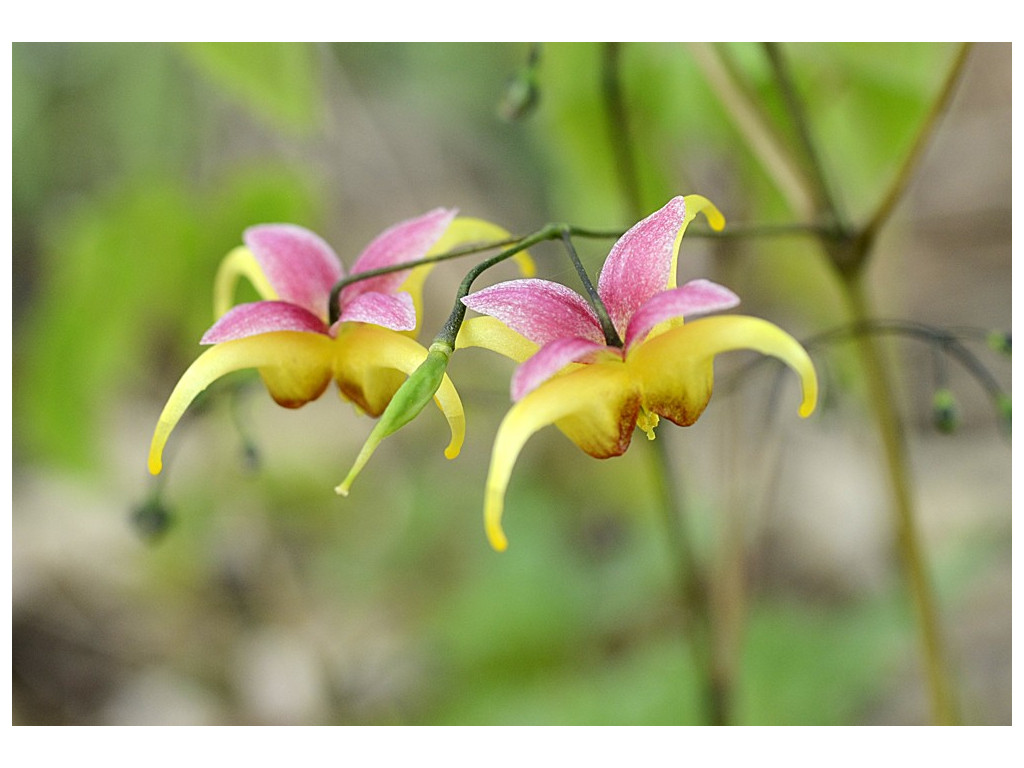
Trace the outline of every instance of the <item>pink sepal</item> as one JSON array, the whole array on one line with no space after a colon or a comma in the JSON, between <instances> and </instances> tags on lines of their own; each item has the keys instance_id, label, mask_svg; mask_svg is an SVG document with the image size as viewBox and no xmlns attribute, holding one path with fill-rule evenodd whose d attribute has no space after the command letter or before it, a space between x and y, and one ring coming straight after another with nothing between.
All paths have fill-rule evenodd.
<instances>
[{"instance_id":1,"label":"pink sepal","mask_svg":"<svg viewBox=\"0 0 1024 768\"><path fill-rule=\"evenodd\" d=\"M624 343L627 350L635 342L642 342L653 328L660 323L676 317L689 318L693 316L732 308L740 303L739 297L729 289L716 283L703 279L698 279L689 282L678 288L656 294L635 313L629 323Z\"/></svg>"},{"instance_id":2,"label":"pink sepal","mask_svg":"<svg viewBox=\"0 0 1024 768\"><path fill-rule=\"evenodd\" d=\"M300 226L289 224L266 224L247 228L242 238L255 257L268 281L277 294L278 299L303 307L319 317L326 317L328 299L332 286L345 274L340 261L330 246L316 234Z\"/></svg>"},{"instance_id":3,"label":"pink sepal","mask_svg":"<svg viewBox=\"0 0 1024 768\"><path fill-rule=\"evenodd\" d=\"M447 230L457 213L455 209L437 208L419 217L398 223L381 233L367 246L351 267L352 275L422 258ZM396 291L408 275L409 269L367 279L347 286L341 293L343 306L352 301L359 295L372 292L390 294Z\"/></svg>"},{"instance_id":4,"label":"pink sepal","mask_svg":"<svg viewBox=\"0 0 1024 768\"><path fill-rule=\"evenodd\" d=\"M652 297L667 288L672 263L676 238L682 225L685 213L684 197L676 196L661 209L635 225L616 242L605 262L598 281L598 292L618 332L624 333L634 313Z\"/></svg>"},{"instance_id":5,"label":"pink sepal","mask_svg":"<svg viewBox=\"0 0 1024 768\"><path fill-rule=\"evenodd\" d=\"M343 304L343 308L338 322L332 330L340 323L352 321L370 323L397 331L413 330L416 326L416 316L414 304L409 293L388 294L369 292L357 296L352 300Z\"/></svg>"},{"instance_id":6,"label":"pink sepal","mask_svg":"<svg viewBox=\"0 0 1024 768\"><path fill-rule=\"evenodd\" d=\"M548 343L516 369L511 380L511 395L514 402L519 400L570 363L586 361L595 352L612 349L605 345L581 338L558 338Z\"/></svg>"},{"instance_id":7,"label":"pink sepal","mask_svg":"<svg viewBox=\"0 0 1024 768\"><path fill-rule=\"evenodd\" d=\"M544 280L531 278L501 282L465 297L461 300L468 308L494 317L536 344L542 346L556 339L568 337L577 337L603 344L604 337L598 318L584 298L563 285Z\"/></svg>"},{"instance_id":8,"label":"pink sepal","mask_svg":"<svg viewBox=\"0 0 1024 768\"><path fill-rule=\"evenodd\" d=\"M236 306L223 315L202 337L200 344L215 344L260 334L278 331L296 331L326 334L328 329L320 318L300 306L284 301L260 301Z\"/></svg>"}]
</instances>

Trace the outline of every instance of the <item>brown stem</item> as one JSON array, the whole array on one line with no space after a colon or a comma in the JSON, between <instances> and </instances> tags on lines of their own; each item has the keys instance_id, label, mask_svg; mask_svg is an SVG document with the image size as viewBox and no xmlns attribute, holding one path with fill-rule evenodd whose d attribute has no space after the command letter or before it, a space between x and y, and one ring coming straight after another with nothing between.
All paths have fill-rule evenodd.
<instances>
[{"instance_id":1,"label":"brown stem","mask_svg":"<svg viewBox=\"0 0 1024 768\"><path fill-rule=\"evenodd\" d=\"M679 593L688 632L688 641L700 687L700 703L706 725L726 725L730 723L731 689L726 664L721 657L722 645L719 640L712 610L710 587L700 568L689 532L689 526L672 480L675 475L669 458L665 438L655 439L650 447L653 458L652 466L663 512L673 563L678 569Z\"/></svg>"},{"instance_id":2,"label":"brown stem","mask_svg":"<svg viewBox=\"0 0 1024 768\"><path fill-rule=\"evenodd\" d=\"M933 720L936 724L947 725L957 724L959 719L945 660L945 655L932 586L928 574L915 517L908 466L907 448L895 401L893 386L877 339L870 334L859 337L857 346L860 363L865 375L871 412L882 443L893 497L897 544L909 590L916 607ZM861 278L851 278L842 281L854 323L866 322L872 316Z\"/></svg>"}]
</instances>

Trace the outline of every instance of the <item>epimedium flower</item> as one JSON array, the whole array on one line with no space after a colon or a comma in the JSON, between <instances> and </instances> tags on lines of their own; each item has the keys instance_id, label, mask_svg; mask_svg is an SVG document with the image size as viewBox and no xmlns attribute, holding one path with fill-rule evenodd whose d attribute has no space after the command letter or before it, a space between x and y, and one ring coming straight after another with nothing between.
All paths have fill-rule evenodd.
<instances>
[{"instance_id":1,"label":"epimedium flower","mask_svg":"<svg viewBox=\"0 0 1024 768\"><path fill-rule=\"evenodd\" d=\"M340 395L374 418L382 413L406 377L427 357L427 350L414 339L423 280L431 265L373 276L344 286L338 294L333 323L329 305L334 286L346 276L343 265L331 247L313 232L292 224L266 224L249 228L243 234L244 247L236 248L225 257L215 281L215 323L201 338L201 344L211 345L183 374L162 411L151 442L148 464L151 474L161 473L163 450L169 436L193 399L215 380L236 370L257 368L270 396L283 407L296 408L320 397L334 379ZM374 239L353 263L351 276L412 261L468 243L507 237L505 230L479 219L456 217L456 210L439 208L389 228ZM462 404L450 379L444 375L433 397L449 424L451 438L444 454L450 459L458 455L464 438L465 420ZM263 300L230 307L238 277L247 277Z\"/></svg>"},{"instance_id":2,"label":"epimedium flower","mask_svg":"<svg viewBox=\"0 0 1024 768\"><path fill-rule=\"evenodd\" d=\"M586 299L563 285L539 279L520 279L497 284L463 298L465 305L485 316L466 321L458 347L483 346L520 362L510 382L513 405L500 424L495 438L485 492L485 530L492 546L500 552L508 546L501 524L506 488L519 453L532 434L553 423L581 449L597 459L618 456L628 450L635 426L652 439L661 416L683 427L695 423L712 397L714 357L726 351L749 349L781 359L799 374L804 392L799 414L807 418L816 407L817 383L814 367L804 348L788 334L764 319L736 315L690 318L735 307L740 299L729 289L706 280L694 280L677 288L675 276L679 245L687 224L701 211L715 230L725 226L721 213L702 196L677 197L625 233L613 247L602 268L596 291L610 324L605 322Z\"/></svg>"}]
</instances>

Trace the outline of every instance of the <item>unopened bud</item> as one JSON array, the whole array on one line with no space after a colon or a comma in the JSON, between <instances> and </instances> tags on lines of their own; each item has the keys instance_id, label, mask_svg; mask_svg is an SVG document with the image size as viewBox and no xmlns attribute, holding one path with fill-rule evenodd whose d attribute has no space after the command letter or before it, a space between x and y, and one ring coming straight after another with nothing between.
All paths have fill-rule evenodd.
<instances>
[{"instance_id":1,"label":"unopened bud","mask_svg":"<svg viewBox=\"0 0 1024 768\"><path fill-rule=\"evenodd\" d=\"M948 435L954 432L959 422L957 404L951 391L946 388L941 388L934 393L932 407L933 424L938 431Z\"/></svg>"},{"instance_id":2,"label":"unopened bud","mask_svg":"<svg viewBox=\"0 0 1024 768\"><path fill-rule=\"evenodd\" d=\"M1005 331L991 331L987 337L987 343L990 348L999 353L1007 356L1011 356L1011 332Z\"/></svg>"},{"instance_id":3,"label":"unopened bud","mask_svg":"<svg viewBox=\"0 0 1024 768\"><path fill-rule=\"evenodd\" d=\"M433 343L424 361L417 367L396 392L372 430L347 477L334 490L340 495L347 495L352 483L382 441L410 422L428 405L441 385L452 351L448 345Z\"/></svg>"},{"instance_id":4,"label":"unopened bud","mask_svg":"<svg viewBox=\"0 0 1024 768\"><path fill-rule=\"evenodd\" d=\"M996 398L997 409L1004 427L1009 434L1011 427L1012 415L1011 417L1012 403L1011 396L1006 394L1000 393Z\"/></svg>"},{"instance_id":5,"label":"unopened bud","mask_svg":"<svg viewBox=\"0 0 1024 768\"><path fill-rule=\"evenodd\" d=\"M158 496L154 495L133 509L131 515L131 522L139 536L149 543L154 543L161 539L170 528L174 520L173 514L163 503Z\"/></svg>"},{"instance_id":6,"label":"unopened bud","mask_svg":"<svg viewBox=\"0 0 1024 768\"><path fill-rule=\"evenodd\" d=\"M528 68L523 70L509 80L498 108L499 117L508 122L513 122L523 119L533 112L539 101L539 90L533 68Z\"/></svg>"}]
</instances>

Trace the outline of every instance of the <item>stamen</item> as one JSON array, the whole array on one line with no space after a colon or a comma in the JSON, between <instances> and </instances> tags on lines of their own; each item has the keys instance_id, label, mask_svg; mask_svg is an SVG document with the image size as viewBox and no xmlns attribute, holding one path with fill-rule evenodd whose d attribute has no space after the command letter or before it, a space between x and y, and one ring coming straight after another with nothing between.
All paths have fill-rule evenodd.
<instances>
[{"instance_id":1,"label":"stamen","mask_svg":"<svg viewBox=\"0 0 1024 768\"><path fill-rule=\"evenodd\" d=\"M646 433L648 440L654 440L656 436L655 430L661 418L656 414L649 411L642 405L637 422L637 426Z\"/></svg>"}]
</instances>

